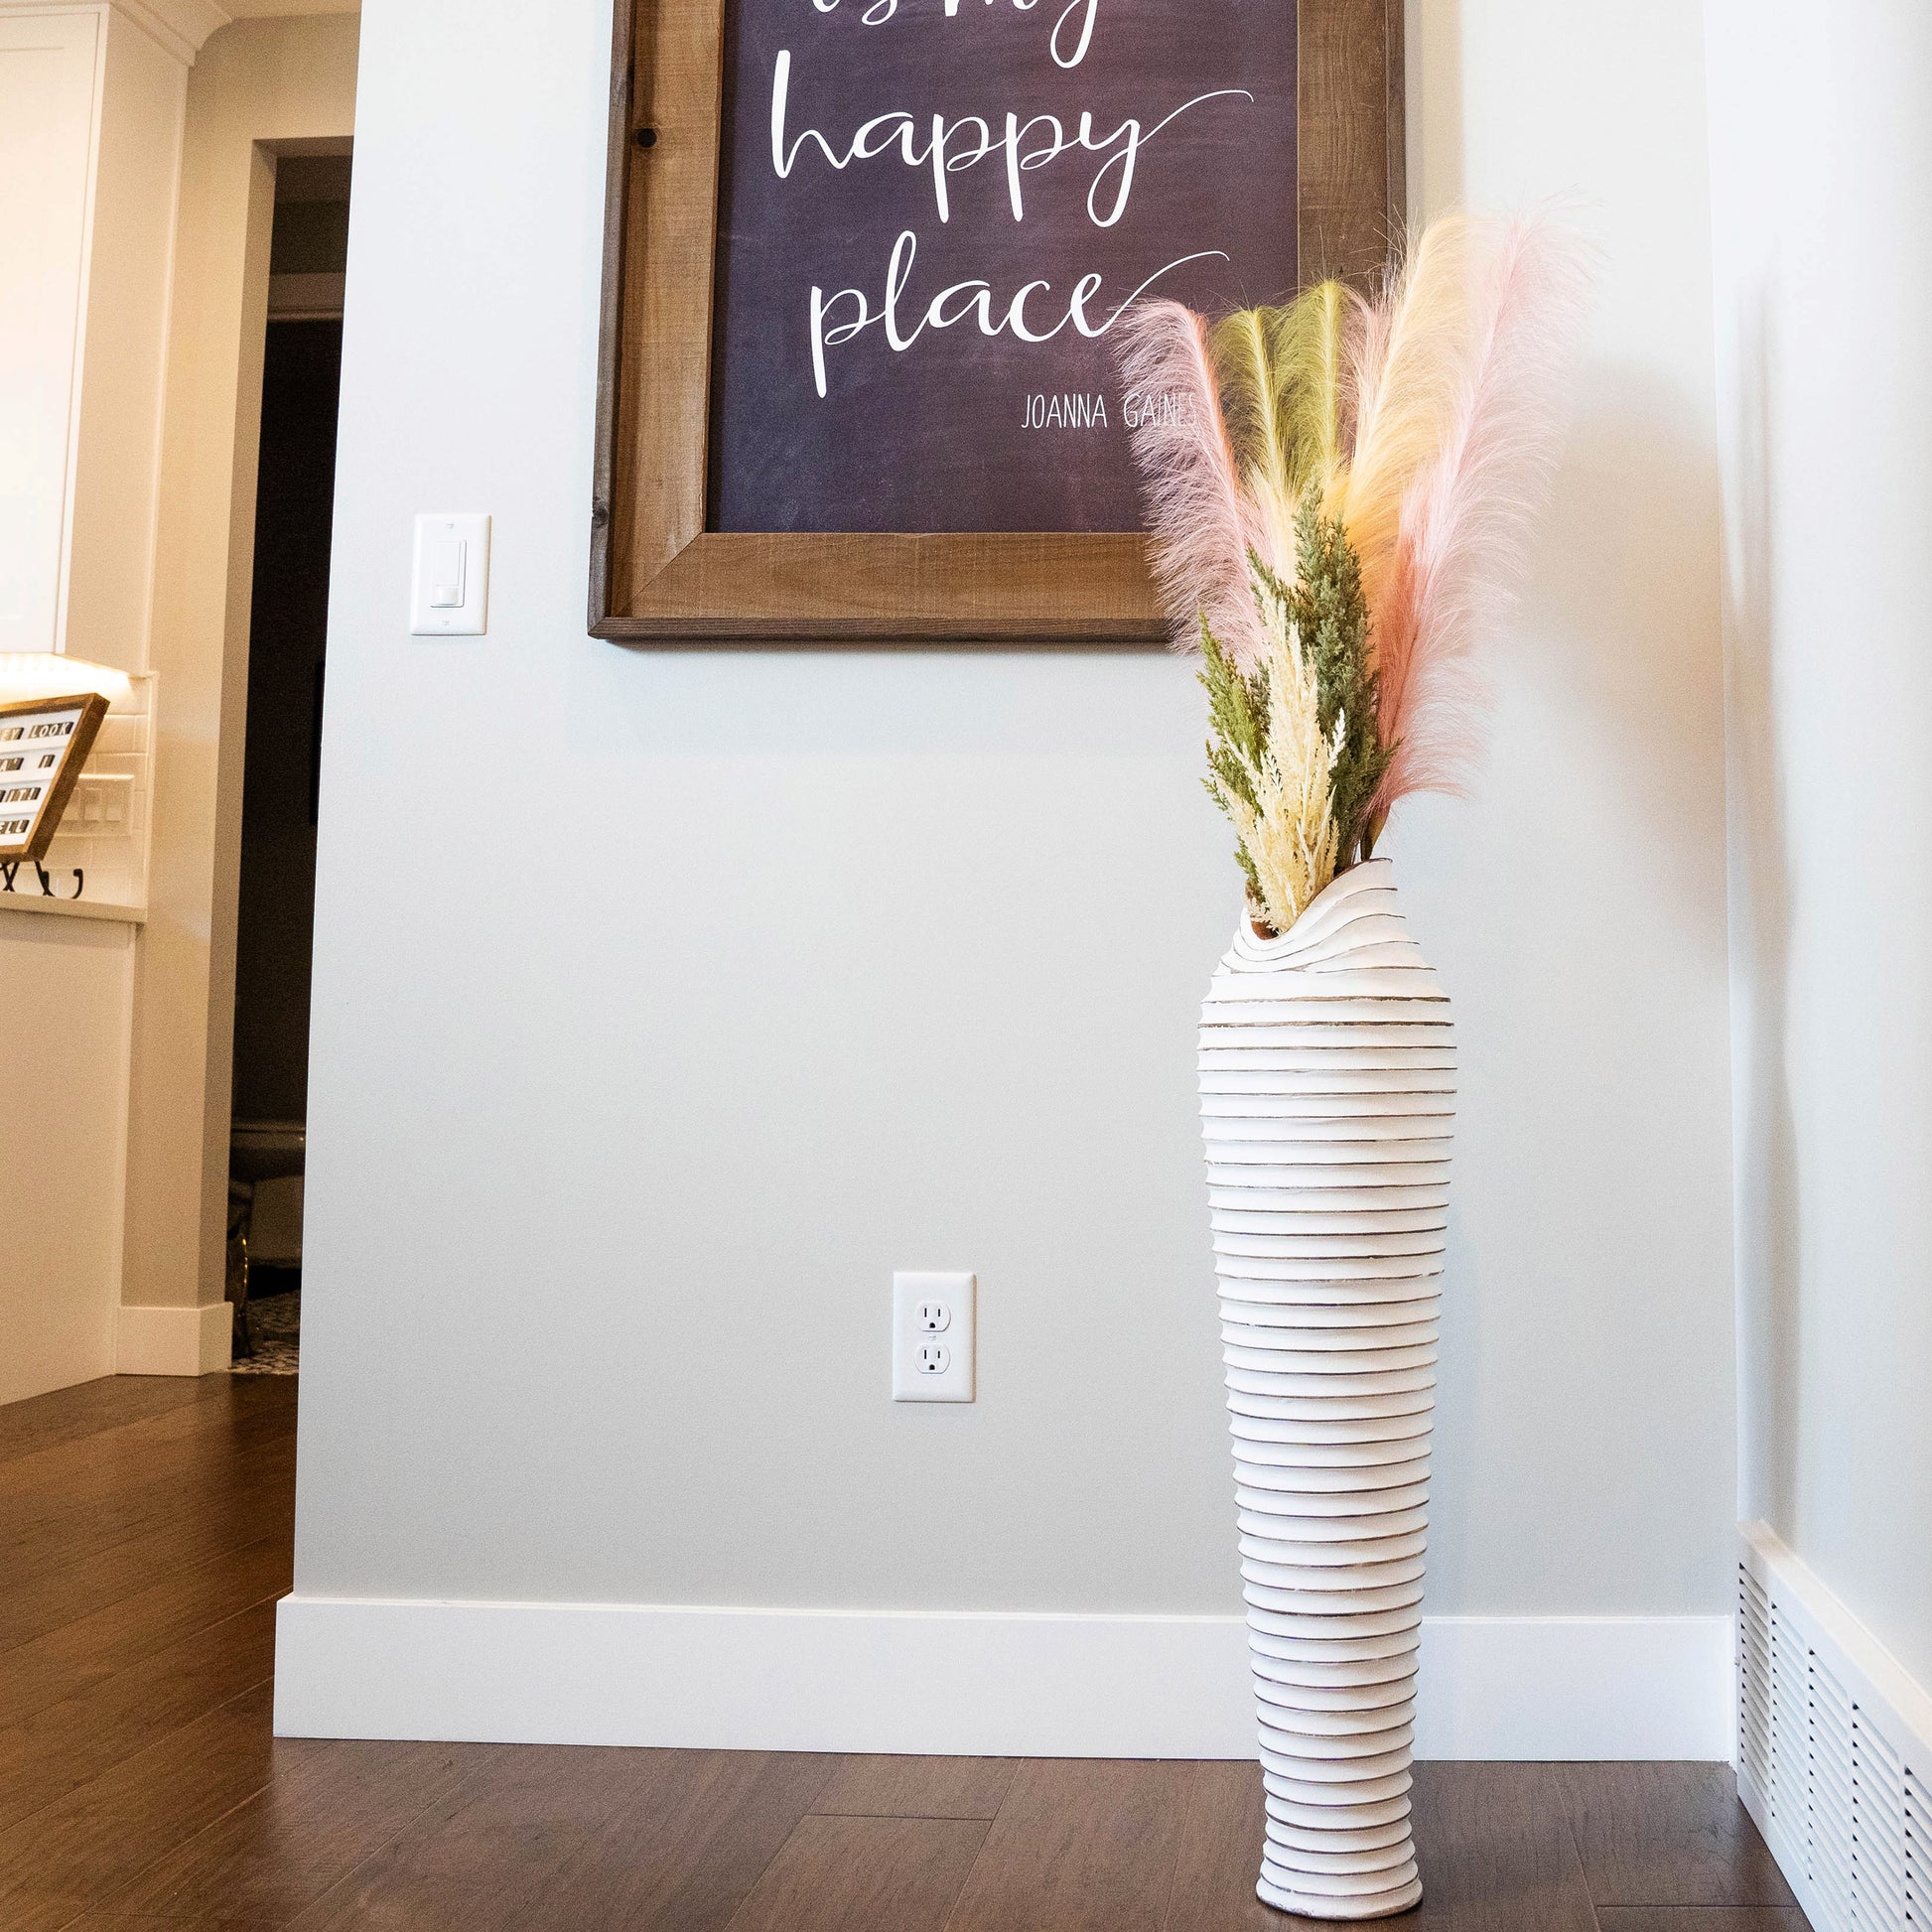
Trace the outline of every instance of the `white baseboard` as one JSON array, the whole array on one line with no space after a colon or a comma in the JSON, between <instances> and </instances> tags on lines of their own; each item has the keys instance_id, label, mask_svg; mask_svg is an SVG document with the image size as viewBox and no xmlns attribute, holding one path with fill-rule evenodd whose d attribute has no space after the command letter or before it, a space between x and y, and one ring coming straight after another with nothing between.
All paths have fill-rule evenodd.
<instances>
[{"instance_id":1,"label":"white baseboard","mask_svg":"<svg viewBox=\"0 0 1932 1932\"><path fill-rule=\"evenodd\" d=\"M1738 1579L1741 1637L1737 1703L1739 1792L1816 1932L1848 1932L1921 1925L1932 1885L1932 1694L1915 1680L1810 1567L1764 1524L1746 1524Z\"/></svg>"},{"instance_id":2,"label":"white baseboard","mask_svg":"<svg viewBox=\"0 0 1932 1932\"><path fill-rule=\"evenodd\" d=\"M274 1727L277 1735L975 1755L1247 1758L1255 1747L1243 1621L1226 1617L829 1611L349 1599L293 1595L279 1604ZM1433 1619L1426 1623L1418 1755L1498 1759L1727 1758L1731 1734L1730 1621L1717 1618Z\"/></svg>"},{"instance_id":3,"label":"white baseboard","mask_svg":"<svg viewBox=\"0 0 1932 1932\"><path fill-rule=\"evenodd\" d=\"M226 1370L230 1360L232 1344L232 1310L226 1301L203 1307L121 1307L118 1311L115 1368L117 1374L191 1377Z\"/></svg>"},{"instance_id":4,"label":"white baseboard","mask_svg":"<svg viewBox=\"0 0 1932 1932\"><path fill-rule=\"evenodd\" d=\"M1418 1754L1427 1758L1516 1761L1650 1760L1728 1761L1732 1750L1733 1626L1729 1617L1443 1618L1427 1621L1418 1707Z\"/></svg>"}]
</instances>

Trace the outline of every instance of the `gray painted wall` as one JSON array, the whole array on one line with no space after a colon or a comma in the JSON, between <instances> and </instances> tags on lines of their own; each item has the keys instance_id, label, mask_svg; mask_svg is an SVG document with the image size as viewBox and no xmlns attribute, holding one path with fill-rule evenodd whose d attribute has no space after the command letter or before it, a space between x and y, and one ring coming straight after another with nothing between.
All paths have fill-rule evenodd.
<instances>
[{"instance_id":1,"label":"gray painted wall","mask_svg":"<svg viewBox=\"0 0 1932 1932\"><path fill-rule=\"evenodd\" d=\"M1932 264L1924 212L1932 187L1932 15L1905 0L1863 6L1825 23L1790 0L1710 0L1720 379L1728 534L1742 1404L1741 1513L1767 1519L1922 1683L1932 1682L1932 631L1925 597L1926 531L1932 527L1932 368L1923 345Z\"/></svg>"},{"instance_id":2,"label":"gray painted wall","mask_svg":"<svg viewBox=\"0 0 1932 1932\"><path fill-rule=\"evenodd\" d=\"M1227 835L1197 786L1200 703L1186 666L1154 653L632 653L583 636L608 0L552 0L540 33L510 0L391 0L364 21L349 278L317 932L298 1587L312 1593L741 1603L1215 1611L1239 1605L1190 1071L1194 1013L1236 905ZM1578 427L1524 616L1498 651L1499 743L1478 803L1407 809L1391 841L1421 937L1461 1002L1466 1094L1443 1377L1433 1608L1466 1612L1722 1612L1726 1602L1733 1474L1720 649L1701 36L1669 0L1554 23L1537 0L1423 8L1415 64L1420 198L1511 203L1579 183L1595 198L1611 260ZM970 1409L894 1408L886 1399L889 1276L896 1266L979 1271L982 1399ZM404 636L411 515L464 508L496 515L492 634L452 644ZM542 811L505 774L534 754L556 772Z\"/></svg>"}]
</instances>

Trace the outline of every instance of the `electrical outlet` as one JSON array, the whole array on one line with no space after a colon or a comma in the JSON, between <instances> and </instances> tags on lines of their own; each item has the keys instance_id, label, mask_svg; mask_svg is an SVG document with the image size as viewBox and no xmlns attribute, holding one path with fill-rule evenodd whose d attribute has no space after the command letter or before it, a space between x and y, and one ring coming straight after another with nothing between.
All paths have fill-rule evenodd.
<instances>
[{"instance_id":1,"label":"electrical outlet","mask_svg":"<svg viewBox=\"0 0 1932 1932\"><path fill-rule=\"evenodd\" d=\"M971 1402L975 1400L975 1326L976 1279L972 1274L896 1273L894 1277L893 1399L903 1402Z\"/></svg>"}]
</instances>

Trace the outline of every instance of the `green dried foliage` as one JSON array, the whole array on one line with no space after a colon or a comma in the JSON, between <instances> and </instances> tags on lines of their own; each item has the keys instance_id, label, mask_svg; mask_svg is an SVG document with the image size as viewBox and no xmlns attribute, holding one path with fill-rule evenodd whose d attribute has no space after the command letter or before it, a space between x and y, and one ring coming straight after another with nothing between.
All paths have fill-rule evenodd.
<instances>
[{"instance_id":1,"label":"green dried foliage","mask_svg":"<svg viewBox=\"0 0 1932 1932\"><path fill-rule=\"evenodd\" d=\"M1206 750L1211 775L1202 781L1206 790L1225 811L1228 795L1243 801L1253 813L1260 809L1251 774L1260 767L1267 738L1266 721L1269 713L1267 664L1263 662L1252 676L1246 676L1213 636L1203 617L1201 623L1202 668L1198 677L1208 697L1209 722L1213 735ZM1256 867L1245 845L1237 842L1236 855L1247 883L1251 901L1259 903L1261 895Z\"/></svg>"},{"instance_id":2,"label":"green dried foliage","mask_svg":"<svg viewBox=\"0 0 1932 1932\"><path fill-rule=\"evenodd\" d=\"M1201 683L1207 695L1210 730L1205 787L1238 828L1237 856L1257 914L1282 928L1333 873L1371 855L1370 807L1395 748L1381 745L1378 730L1378 684L1369 653L1369 623L1358 559L1339 521L1323 516L1312 498L1297 514L1298 580L1285 587L1257 557L1250 557L1254 593L1269 635L1278 640L1274 655L1244 671L1201 621ZM1288 680L1277 693L1271 681L1276 673Z\"/></svg>"},{"instance_id":3,"label":"green dried foliage","mask_svg":"<svg viewBox=\"0 0 1932 1932\"><path fill-rule=\"evenodd\" d=\"M1358 557L1339 520L1323 516L1311 492L1297 515L1298 582L1284 592L1304 647L1311 657L1320 693L1320 724L1324 737L1333 737L1339 719L1341 731L1331 770L1331 795L1343 869L1370 855L1369 806L1396 749L1382 746L1378 733L1379 690L1369 651L1369 620Z\"/></svg>"}]
</instances>

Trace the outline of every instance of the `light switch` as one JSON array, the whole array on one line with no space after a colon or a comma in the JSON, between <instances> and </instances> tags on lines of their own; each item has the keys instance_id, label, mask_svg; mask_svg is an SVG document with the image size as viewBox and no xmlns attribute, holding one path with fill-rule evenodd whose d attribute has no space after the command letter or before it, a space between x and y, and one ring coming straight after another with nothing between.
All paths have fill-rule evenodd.
<instances>
[{"instance_id":1,"label":"light switch","mask_svg":"<svg viewBox=\"0 0 1932 1932\"><path fill-rule=\"evenodd\" d=\"M425 514L416 518L412 590L411 634L431 636L478 635L486 632L490 527L491 519L485 514Z\"/></svg>"},{"instance_id":2,"label":"light switch","mask_svg":"<svg viewBox=\"0 0 1932 1932\"><path fill-rule=\"evenodd\" d=\"M437 537L432 546L432 587L431 604L434 609L461 609L464 602L464 585L467 544L460 538Z\"/></svg>"}]
</instances>

